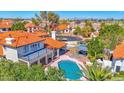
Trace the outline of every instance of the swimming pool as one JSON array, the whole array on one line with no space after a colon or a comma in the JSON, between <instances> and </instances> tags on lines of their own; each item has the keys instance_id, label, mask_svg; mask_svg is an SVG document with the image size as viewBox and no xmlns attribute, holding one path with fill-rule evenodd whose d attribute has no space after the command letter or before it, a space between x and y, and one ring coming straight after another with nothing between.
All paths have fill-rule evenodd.
<instances>
[{"instance_id":1,"label":"swimming pool","mask_svg":"<svg viewBox=\"0 0 124 93\"><path fill-rule=\"evenodd\" d=\"M58 65L59 68L64 71L65 77L66 78L70 79L71 80L79 80L83 75L80 69L76 63L70 60L63 60L59 62Z\"/></svg>"}]
</instances>

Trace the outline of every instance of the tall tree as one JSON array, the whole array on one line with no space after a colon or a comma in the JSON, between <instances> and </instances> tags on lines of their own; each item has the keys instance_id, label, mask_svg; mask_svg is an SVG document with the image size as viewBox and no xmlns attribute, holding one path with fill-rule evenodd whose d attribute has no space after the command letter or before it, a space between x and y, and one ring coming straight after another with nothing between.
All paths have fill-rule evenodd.
<instances>
[{"instance_id":1,"label":"tall tree","mask_svg":"<svg viewBox=\"0 0 124 93\"><path fill-rule=\"evenodd\" d=\"M114 24L112 25L105 25L101 28L100 33L100 39L101 37L104 41L103 42L105 46L106 44L106 47L112 50L114 49L116 45L123 41L124 39L123 34L124 36L124 29L120 26L118 24Z\"/></svg>"},{"instance_id":2,"label":"tall tree","mask_svg":"<svg viewBox=\"0 0 124 93\"><path fill-rule=\"evenodd\" d=\"M38 25L38 21L34 18L32 18L32 23L36 25Z\"/></svg>"},{"instance_id":3,"label":"tall tree","mask_svg":"<svg viewBox=\"0 0 124 93\"><path fill-rule=\"evenodd\" d=\"M26 22L16 22L16 23L12 25L11 29L14 30L26 30L25 26Z\"/></svg>"},{"instance_id":4,"label":"tall tree","mask_svg":"<svg viewBox=\"0 0 124 93\"><path fill-rule=\"evenodd\" d=\"M81 35L81 31L82 32L80 27L78 25L76 28L75 26L75 31L73 33L76 35Z\"/></svg>"},{"instance_id":5,"label":"tall tree","mask_svg":"<svg viewBox=\"0 0 124 93\"><path fill-rule=\"evenodd\" d=\"M104 46L103 42L100 38L96 37L98 38L95 38L88 42L88 55L92 61L96 60L98 58L103 58L103 52Z\"/></svg>"},{"instance_id":6,"label":"tall tree","mask_svg":"<svg viewBox=\"0 0 124 93\"><path fill-rule=\"evenodd\" d=\"M49 70L45 70L44 66L40 65L32 65L31 69L30 67L29 69L26 64L20 63L15 63L11 61L5 59L1 59L3 60L0 60L0 80L7 81L40 81L44 80L42 81L48 80L55 81L60 80L58 81L65 80L63 76L63 72L56 68L51 67L49 68L47 69Z\"/></svg>"},{"instance_id":7,"label":"tall tree","mask_svg":"<svg viewBox=\"0 0 124 93\"><path fill-rule=\"evenodd\" d=\"M39 15L36 15L36 18L35 18L38 23L39 26L43 27L46 31L50 31L53 30L54 26L55 25L59 23L59 16L53 12L51 12L41 11Z\"/></svg>"},{"instance_id":8,"label":"tall tree","mask_svg":"<svg viewBox=\"0 0 124 93\"><path fill-rule=\"evenodd\" d=\"M94 31L93 27L89 25L87 25L83 28L82 29L82 33L81 34L85 37L89 37L90 33Z\"/></svg>"}]
</instances>

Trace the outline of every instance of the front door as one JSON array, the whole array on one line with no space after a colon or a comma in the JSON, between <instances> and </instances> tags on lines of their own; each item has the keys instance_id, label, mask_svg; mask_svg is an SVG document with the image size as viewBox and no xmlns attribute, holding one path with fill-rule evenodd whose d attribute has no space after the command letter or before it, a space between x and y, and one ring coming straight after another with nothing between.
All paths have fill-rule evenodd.
<instances>
[{"instance_id":1,"label":"front door","mask_svg":"<svg viewBox=\"0 0 124 93\"><path fill-rule=\"evenodd\" d=\"M119 72L120 70L120 66L116 66L116 72Z\"/></svg>"}]
</instances>

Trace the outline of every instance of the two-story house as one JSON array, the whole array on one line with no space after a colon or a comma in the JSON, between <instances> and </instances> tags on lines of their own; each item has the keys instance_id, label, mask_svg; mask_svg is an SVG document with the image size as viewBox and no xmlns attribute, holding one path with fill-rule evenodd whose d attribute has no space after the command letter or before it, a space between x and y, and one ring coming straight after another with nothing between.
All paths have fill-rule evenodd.
<instances>
[{"instance_id":1,"label":"two-story house","mask_svg":"<svg viewBox=\"0 0 124 93\"><path fill-rule=\"evenodd\" d=\"M29 32L33 32L37 31L39 27L32 23L27 23L25 26L25 27L28 33Z\"/></svg>"},{"instance_id":2,"label":"two-story house","mask_svg":"<svg viewBox=\"0 0 124 93\"><path fill-rule=\"evenodd\" d=\"M61 48L65 47L66 44L62 42L55 40L50 37L44 38L38 36L34 34L23 31L8 31L10 32L1 33L0 36L0 56L2 56L6 58L7 59L11 60L15 62L21 62L25 63L29 66L33 64L38 64L36 63L41 64L39 63L43 64L47 64L52 61L55 56L59 56L60 53L59 52Z\"/></svg>"},{"instance_id":3,"label":"two-story house","mask_svg":"<svg viewBox=\"0 0 124 93\"><path fill-rule=\"evenodd\" d=\"M70 33L71 31L71 30L68 24L61 24L59 25L55 28L56 32L61 33Z\"/></svg>"}]
</instances>

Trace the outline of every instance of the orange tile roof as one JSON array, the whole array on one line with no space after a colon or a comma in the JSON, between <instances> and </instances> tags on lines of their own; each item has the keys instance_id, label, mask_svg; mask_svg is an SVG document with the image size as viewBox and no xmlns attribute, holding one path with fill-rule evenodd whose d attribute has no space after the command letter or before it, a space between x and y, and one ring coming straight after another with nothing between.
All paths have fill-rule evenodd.
<instances>
[{"instance_id":1,"label":"orange tile roof","mask_svg":"<svg viewBox=\"0 0 124 93\"><path fill-rule=\"evenodd\" d=\"M12 24L14 23L14 20L8 19L0 21L2 22Z\"/></svg>"},{"instance_id":2,"label":"orange tile roof","mask_svg":"<svg viewBox=\"0 0 124 93\"><path fill-rule=\"evenodd\" d=\"M117 45L114 51L113 52L113 57L116 59L124 58L124 43Z\"/></svg>"},{"instance_id":3,"label":"orange tile roof","mask_svg":"<svg viewBox=\"0 0 124 93\"><path fill-rule=\"evenodd\" d=\"M68 29L68 25L66 24L60 24L62 25L58 25L56 28L56 30L63 30Z\"/></svg>"},{"instance_id":4,"label":"orange tile roof","mask_svg":"<svg viewBox=\"0 0 124 93\"><path fill-rule=\"evenodd\" d=\"M56 49L64 47L66 44L66 43L56 40L52 39L51 37L47 37L47 39L46 37L44 42L47 46L47 48L58 48Z\"/></svg>"},{"instance_id":5,"label":"orange tile roof","mask_svg":"<svg viewBox=\"0 0 124 93\"><path fill-rule=\"evenodd\" d=\"M1 20L0 23L0 28L11 28L14 22L13 20Z\"/></svg>"},{"instance_id":6,"label":"orange tile roof","mask_svg":"<svg viewBox=\"0 0 124 93\"><path fill-rule=\"evenodd\" d=\"M21 31L11 31L3 33L0 34L0 43L1 45L5 45L13 47L18 47L30 44L36 42L44 41L42 40L44 39L37 36L27 32L23 31L19 30ZM10 37L10 35L13 39L14 37L14 40L12 44L7 44L5 40L5 38Z\"/></svg>"},{"instance_id":7,"label":"orange tile roof","mask_svg":"<svg viewBox=\"0 0 124 93\"><path fill-rule=\"evenodd\" d=\"M28 23L25 25L25 28L31 27L29 28L33 27L36 27L36 25L32 23Z\"/></svg>"},{"instance_id":8,"label":"orange tile roof","mask_svg":"<svg viewBox=\"0 0 124 93\"><path fill-rule=\"evenodd\" d=\"M1 45L0 48L0 56L3 56L3 49Z\"/></svg>"},{"instance_id":9,"label":"orange tile roof","mask_svg":"<svg viewBox=\"0 0 124 93\"><path fill-rule=\"evenodd\" d=\"M10 24L0 24L0 28L11 28L13 26Z\"/></svg>"},{"instance_id":10,"label":"orange tile roof","mask_svg":"<svg viewBox=\"0 0 124 93\"><path fill-rule=\"evenodd\" d=\"M48 36L49 35L48 32L42 31L36 31L31 34L33 34L37 36Z\"/></svg>"}]
</instances>

